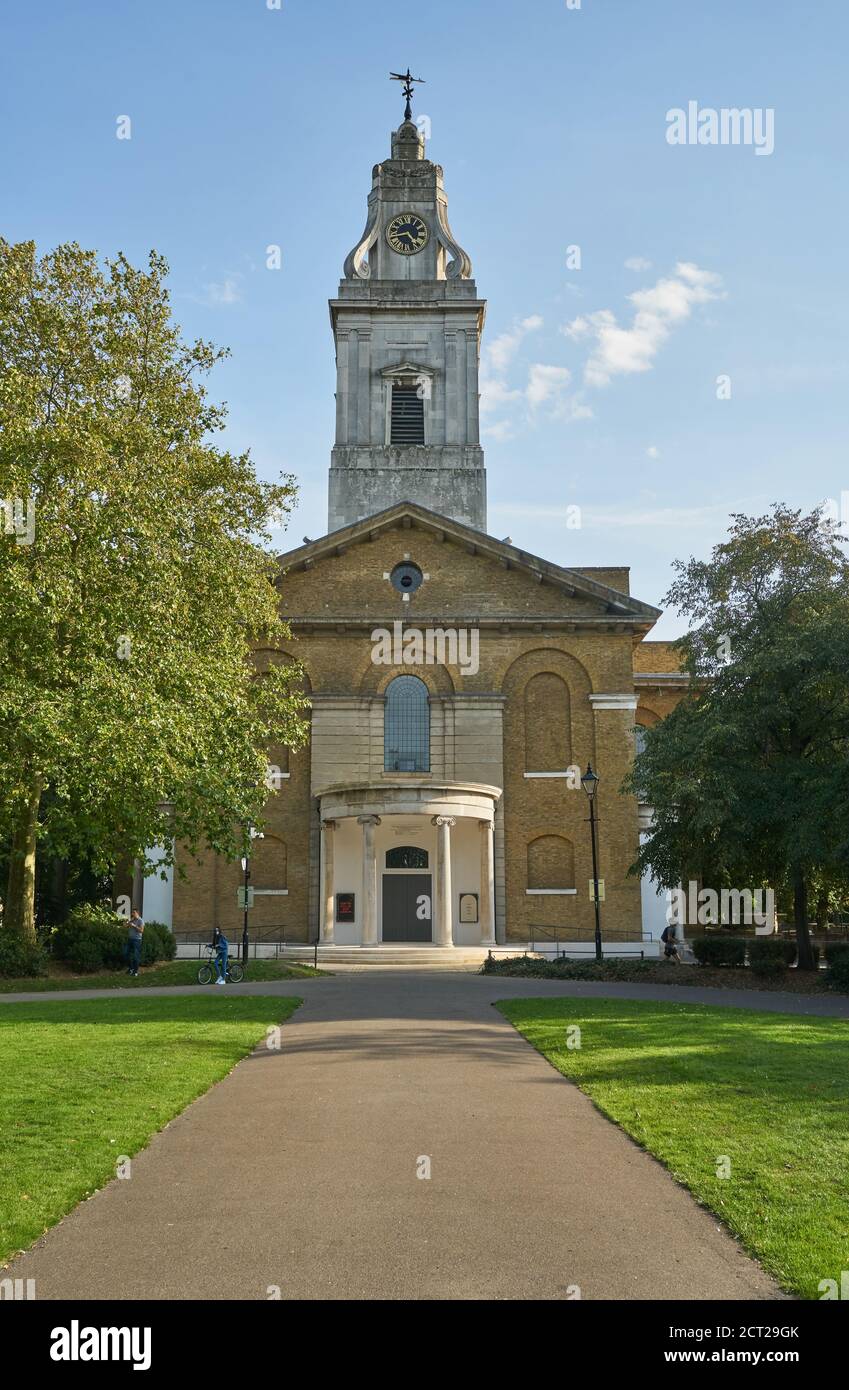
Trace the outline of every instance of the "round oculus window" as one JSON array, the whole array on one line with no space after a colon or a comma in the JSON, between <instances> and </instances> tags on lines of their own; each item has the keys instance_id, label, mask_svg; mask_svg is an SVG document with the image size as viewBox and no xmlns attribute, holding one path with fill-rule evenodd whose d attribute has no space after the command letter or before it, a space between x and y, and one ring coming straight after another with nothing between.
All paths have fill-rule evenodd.
<instances>
[{"instance_id":1,"label":"round oculus window","mask_svg":"<svg viewBox=\"0 0 849 1390\"><path fill-rule=\"evenodd\" d=\"M395 566L390 575L390 580L394 588L401 594L410 594L415 592L421 585L423 581L423 573L416 564L405 562Z\"/></svg>"}]
</instances>

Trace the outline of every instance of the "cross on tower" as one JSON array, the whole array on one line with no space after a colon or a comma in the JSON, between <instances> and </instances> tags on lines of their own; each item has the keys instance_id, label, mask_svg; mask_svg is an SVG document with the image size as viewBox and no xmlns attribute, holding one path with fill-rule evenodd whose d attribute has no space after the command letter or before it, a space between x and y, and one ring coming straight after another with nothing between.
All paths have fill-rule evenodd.
<instances>
[{"instance_id":1,"label":"cross on tower","mask_svg":"<svg viewBox=\"0 0 849 1390\"><path fill-rule=\"evenodd\" d=\"M424 83L424 79L413 78L408 66L408 71L404 74L389 73L391 80L396 80L405 83L404 90L404 95L406 99L405 116L406 121L412 120L412 100L414 93L413 84L419 84Z\"/></svg>"}]
</instances>

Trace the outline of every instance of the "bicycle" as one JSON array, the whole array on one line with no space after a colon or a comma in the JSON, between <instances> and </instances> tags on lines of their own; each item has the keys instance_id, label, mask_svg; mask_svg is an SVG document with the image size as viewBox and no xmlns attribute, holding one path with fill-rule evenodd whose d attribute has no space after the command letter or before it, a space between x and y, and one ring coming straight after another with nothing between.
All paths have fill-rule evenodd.
<instances>
[{"instance_id":1,"label":"bicycle","mask_svg":"<svg viewBox=\"0 0 849 1390\"><path fill-rule=\"evenodd\" d=\"M204 949L206 954L206 959L198 971L198 983L202 985L210 984L214 980L218 978L219 972L217 960L218 952L211 944L207 944ZM238 984L244 979L244 969L239 959L228 956L225 978L228 983Z\"/></svg>"}]
</instances>

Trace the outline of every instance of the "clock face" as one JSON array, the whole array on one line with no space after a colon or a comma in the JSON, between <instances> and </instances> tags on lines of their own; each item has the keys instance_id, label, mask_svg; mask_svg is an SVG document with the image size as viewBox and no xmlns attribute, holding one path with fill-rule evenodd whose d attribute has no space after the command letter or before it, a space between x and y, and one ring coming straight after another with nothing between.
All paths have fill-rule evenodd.
<instances>
[{"instance_id":1,"label":"clock face","mask_svg":"<svg viewBox=\"0 0 849 1390\"><path fill-rule=\"evenodd\" d=\"M415 213L408 212L397 215L388 225L386 231L386 240L391 249L402 255L413 255L423 250L429 240L430 233L426 222Z\"/></svg>"}]
</instances>

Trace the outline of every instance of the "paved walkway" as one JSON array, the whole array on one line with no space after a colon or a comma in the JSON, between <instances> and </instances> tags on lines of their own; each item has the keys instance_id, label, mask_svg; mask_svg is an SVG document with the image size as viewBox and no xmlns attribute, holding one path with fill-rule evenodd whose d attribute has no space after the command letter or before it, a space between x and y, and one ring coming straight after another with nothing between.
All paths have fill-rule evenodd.
<instances>
[{"instance_id":1,"label":"paved walkway","mask_svg":"<svg viewBox=\"0 0 849 1390\"><path fill-rule=\"evenodd\" d=\"M134 1161L131 1181L115 1181L76 1210L3 1274L36 1279L38 1298L264 1299L275 1285L284 1299L564 1299L577 1284L584 1299L775 1299L780 1292L709 1214L524 1041L491 1004L513 996L612 995L849 1015L849 1000L690 989L515 980L378 968L341 971L332 978L238 987L239 991L304 996L305 1004L284 1028L281 1052L258 1051L163 1130ZM424 1155L433 1166L430 1181L416 1178L417 1163ZM104 997L105 991L86 991L73 997ZM38 994L38 1003L69 996Z\"/></svg>"}]
</instances>

